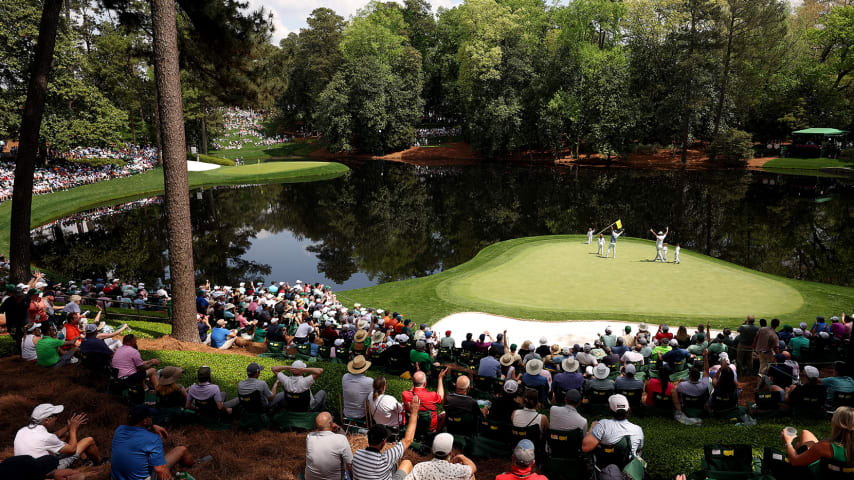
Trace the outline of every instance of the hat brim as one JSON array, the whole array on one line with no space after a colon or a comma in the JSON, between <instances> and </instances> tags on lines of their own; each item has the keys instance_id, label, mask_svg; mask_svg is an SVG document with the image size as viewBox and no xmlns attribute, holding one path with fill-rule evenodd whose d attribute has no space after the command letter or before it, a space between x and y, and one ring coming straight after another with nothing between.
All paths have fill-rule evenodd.
<instances>
[{"instance_id":1,"label":"hat brim","mask_svg":"<svg viewBox=\"0 0 854 480\"><path fill-rule=\"evenodd\" d=\"M352 360L349 364L348 362L347 368L348 372L355 375L355 374L359 374L363 373L369 369L371 365L371 361L366 361L364 366L361 368L355 368Z\"/></svg>"}]
</instances>

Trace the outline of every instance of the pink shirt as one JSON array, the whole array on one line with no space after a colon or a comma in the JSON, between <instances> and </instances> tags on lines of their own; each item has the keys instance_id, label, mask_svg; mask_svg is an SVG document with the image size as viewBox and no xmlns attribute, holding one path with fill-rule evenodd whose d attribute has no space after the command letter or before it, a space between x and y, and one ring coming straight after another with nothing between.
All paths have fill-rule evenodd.
<instances>
[{"instance_id":1,"label":"pink shirt","mask_svg":"<svg viewBox=\"0 0 854 480\"><path fill-rule=\"evenodd\" d=\"M128 345L123 345L117 349L113 356L112 363L112 367L117 369L119 378L126 377L134 374L143 363L141 356L138 350Z\"/></svg>"}]
</instances>

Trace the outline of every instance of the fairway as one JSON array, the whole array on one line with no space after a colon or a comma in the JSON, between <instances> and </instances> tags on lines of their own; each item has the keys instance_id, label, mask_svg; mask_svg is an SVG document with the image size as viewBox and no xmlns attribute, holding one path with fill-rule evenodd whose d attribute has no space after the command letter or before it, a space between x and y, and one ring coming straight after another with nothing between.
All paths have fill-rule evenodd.
<instances>
[{"instance_id":1,"label":"fairway","mask_svg":"<svg viewBox=\"0 0 854 480\"><path fill-rule=\"evenodd\" d=\"M751 312L758 316L780 315L798 310L804 302L799 292L785 284L742 268L682 250L682 264L651 262L656 253L653 242L625 240L618 242L618 258L602 258L596 255L596 246L583 244L574 239L545 239L515 246L484 264L477 271L451 279L440 287L440 295L456 303L490 304L548 311L605 312L653 315L694 315L700 317L729 317Z\"/></svg>"}]
</instances>

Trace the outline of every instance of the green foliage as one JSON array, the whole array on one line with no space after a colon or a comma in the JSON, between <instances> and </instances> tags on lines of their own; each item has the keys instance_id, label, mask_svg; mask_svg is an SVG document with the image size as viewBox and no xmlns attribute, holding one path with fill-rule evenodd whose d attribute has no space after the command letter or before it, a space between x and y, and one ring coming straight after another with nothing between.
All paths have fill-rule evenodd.
<instances>
[{"instance_id":1,"label":"green foliage","mask_svg":"<svg viewBox=\"0 0 854 480\"><path fill-rule=\"evenodd\" d=\"M850 149L843 150L840 155L840 157L843 161L850 162L854 162L854 148L848 148Z\"/></svg>"},{"instance_id":2,"label":"green foliage","mask_svg":"<svg viewBox=\"0 0 854 480\"><path fill-rule=\"evenodd\" d=\"M707 154L711 160L721 165L733 167L744 166L748 160L753 157L753 142L749 133L735 129L728 129L721 132L716 139L713 140L707 149Z\"/></svg>"},{"instance_id":3,"label":"green foliage","mask_svg":"<svg viewBox=\"0 0 854 480\"><path fill-rule=\"evenodd\" d=\"M209 163L214 164L225 166L235 166L235 161L227 158L223 158L215 156L209 155L200 154L196 155L188 152L187 155L188 160L195 161L198 156L198 161L205 163Z\"/></svg>"},{"instance_id":4,"label":"green foliage","mask_svg":"<svg viewBox=\"0 0 854 480\"><path fill-rule=\"evenodd\" d=\"M93 167L100 167L108 165L119 166L125 165L125 163L122 159L112 158L80 158L78 159L69 159L68 161L71 163L87 165Z\"/></svg>"}]
</instances>

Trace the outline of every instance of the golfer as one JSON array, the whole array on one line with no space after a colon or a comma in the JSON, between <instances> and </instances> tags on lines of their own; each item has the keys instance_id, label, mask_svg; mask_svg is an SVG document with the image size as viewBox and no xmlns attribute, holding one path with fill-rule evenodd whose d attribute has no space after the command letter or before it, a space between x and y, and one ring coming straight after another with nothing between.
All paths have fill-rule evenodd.
<instances>
[{"instance_id":1,"label":"golfer","mask_svg":"<svg viewBox=\"0 0 854 480\"><path fill-rule=\"evenodd\" d=\"M680 264L680 257L679 259L680 250L681 248L679 243L677 243L675 249L674 263L676 264Z\"/></svg>"},{"instance_id":2,"label":"golfer","mask_svg":"<svg viewBox=\"0 0 854 480\"><path fill-rule=\"evenodd\" d=\"M607 251L605 257L606 259L613 248L613 258L617 257L616 256L616 244L617 240L625 231L625 229L618 230L614 230L613 225L609 228L611 228L611 237L609 246Z\"/></svg>"},{"instance_id":3,"label":"golfer","mask_svg":"<svg viewBox=\"0 0 854 480\"><path fill-rule=\"evenodd\" d=\"M664 240L669 232L669 225L664 232L660 231L656 234L654 230L650 228L650 232L656 237L656 245L657 255L653 261L659 261L666 262L666 257L663 256L663 244Z\"/></svg>"},{"instance_id":4,"label":"golfer","mask_svg":"<svg viewBox=\"0 0 854 480\"><path fill-rule=\"evenodd\" d=\"M605 246L605 242L603 234L599 233L598 246L598 250L597 255L601 257L602 256L603 256Z\"/></svg>"},{"instance_id":5,"label":"golfer","mask_svg":"<svg viewBox=\"0 0 854 480\"><path fill-rule=\"evenodd\" d=\"M593 235L594 235L592 227L590 227L587 233L587 243L588 245L592 243L593 239Z\"/></svg>"}]
</instances>

